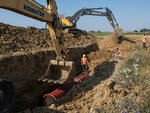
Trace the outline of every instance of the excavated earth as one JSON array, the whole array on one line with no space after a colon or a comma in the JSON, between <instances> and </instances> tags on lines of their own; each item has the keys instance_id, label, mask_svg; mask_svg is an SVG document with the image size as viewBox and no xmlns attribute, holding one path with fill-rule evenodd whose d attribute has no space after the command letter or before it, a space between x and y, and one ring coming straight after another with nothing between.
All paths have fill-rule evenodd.
<instances>
[{"instance_id":1,"label":"excavated earth","mask_svg":"<svg viewBox=\"0 0 150 113\"><path fill-rule=\"evenodd\" d=\"M90 60L89 66L92 71L89 77L85 78L87 79L75 86L64 96L58 99L55 103L48 107L43 107L42 105L33 103L31 100L36 100L41 101L37 97L41 98L42 94L49 92L54 89L48 89L51 85L46 84L40 85L36 80L35 72L38 76L45 71L39 72L40 69L44 70L48 64L47 61L52 54L55 58L55 53L52 53L46 50L53 47L52 42L48 43L49 41L49 35L46 31L42 31L32 27L24 28L20 27L16 27L8 25L0 24L0 36L3 38L0 38L1 48L0 52L4 61L4 57L20 55L20 59L29 55L26 60L21 64L27 64L23 66L25 73L20 73L23 75L17 76L20 71L17 70L18 73L13 73L12 78L10 73L1 73L1 75L5 75L4 77L10 78L15 84L19 92L16 93L22 98L17 99L17 105L24 103L20 100L25 100L29 105L27 106L23 105L20 110L20 106L15 106L15 110L13 109L13 113L20 111L19 113L94 113L93 109L111 100L112 96L114 93L111 88L113 84L113 78L118 72L119 67L122 62L115 59L112 55L117 47L122 50L123 57L126 58L135 51L135 46L138 45L142 47L141 42L141 36L125 36L121 41L120 45L114 44L111 37L93 37L86 34L75 36L71 34L66 34L65 43L66 47L70 47L72 52L70 54L70 60L79 61L76 59L80 59L83 53L87 53ZM25 67L31 68L26 62L29 62L34 59L34 61L31 70L26 69ZM7 60L1 63L2 64L7 62L11 63L11 60ZM43 64L34 63L38 61L39 62L46 62ZM120 96L120 94L115 94L116 98ZM82 69L79 65L77 69ZM24 80L29 82L22 83ZM30 75L30 78L24 75ZM7 68L2 70L8 71ZM49 57L41 57L45 55ZM39 60L38 59L38 55L40 55ZM29 90L29 87L33 88ZM9 66L7 64L5 67ZM14 58L17 59L17 57ZM29 58L32 57L32 59ZM11 70L14 71L14 69ZM30 73L27 72L30 71ZM21 83L22 87L20 85Z\"/></svg>"},{"instance_id":2,"label":"excavated earth","mask_svg":"<svg viewBox=\"0 0 150 113\"><path fill-rule=\"evenodd\" d=\"M56 59L56 55L53 46L52 41L50 37L49 32L37 29L38 28L30 27L26 28L13 26L1 23L0 24L0 76L4 78L10 79L13 83L16 89L16 94L15 103L11 112L15 112L20 111L27 108L32 108L39 105L42 105L42 95L48 92L53 90L59 86L61 86L58 84L42 83L37 80L46 72L50 60L52 59ZM79 34L81 35L66 34L62 37L64 45L67 50L68 53L67 60L74 61L75 61L75 65L78 72L76 73L80 73L81 69L80 64L80 59L82 55L82 54L86 53L87 54L98 49L98 45L93 37L85 33Z\"/></svg>"},{"instance_id":3,"label":"excavated earth","mask_svg":"<svg viewBox=\"0 0 150 113\"><path fill-rule=\"evenodd\" d=\"M120 48L122 51L123 57L124 59L131 55L135 50L135 46L137 45L142 48L141 39L142 36L133 35L135 36L124 36L124 38L122 38L121 44L117 45L115 44L111 41L111 37L97 37L97 41L99 48L99 50L94 52L89 53L88 56L90 60L89 66L92 71L90 74L91 75L85 79L82 83L75 86L64 96L59 99L53 104L48 107L37 107L31 110L32 109L27 109L19 113L96 113L95 107L96 108L97 108L107 102L107 103L111 102L112 97L119 98L117 97L122 97L124 92L116 94L112 89L112 86L114 89L117 88L114 84L114 80L113 78L118 74L118 70L122 61L118 60L112 56L116 48Z\"/></svg>"},{"instance_id":4,"label":"excavated earth","mask_svg":"<svg viewBox=\"0 0 150 113\"><path fill-rule=\"evenodd\" d=\"M46 49L53 49L53 45L50 37L49 32L43 31L33 27L30 27L26 28L13 26L1 23L0 24L0 55L11 55L15 53L16 52L27 52ZM65 47L78 47L88 45L95 43L91 36L84 33L79 35L65 34L64 37L64 41Z\"/></svg>"},{"instance_id":5,"label":"excavated earth","mask_svg":"<svg viewBox=\"0 0 150 113\"><path fill-rule=\"evenodd\" d=\"M114 82L113 80L114 76L118 73L118 69L121 63L122 62L118 60L113 57L112 56L112 55L116 48L120 48L122 51L123 57L125 58L129 55L134 51L135 51L135 44L140 44L141 39L140 38L142 37L134 36L129 36L124 39L122 39L122 41L120 45L113 44L112 40L111 42L111 37L97 37L97 42L99 46L99 50L95 52L91 52L88 56L90 60L90 62L89 66L92 71L89 77L80 84L74 87L63 97L59 99L55 103L48 107L50 111L48 111L46 107L40 108L41 107L36 108L31 111L28 109L26 113L42 113L42 109L45 113L90 113L96 113L96 111L94 111L94 109L105 103L110 101L114 92L111 88ZM120 94L115 94L116 97L120 96Z\"/></svg>"}]
</instances>

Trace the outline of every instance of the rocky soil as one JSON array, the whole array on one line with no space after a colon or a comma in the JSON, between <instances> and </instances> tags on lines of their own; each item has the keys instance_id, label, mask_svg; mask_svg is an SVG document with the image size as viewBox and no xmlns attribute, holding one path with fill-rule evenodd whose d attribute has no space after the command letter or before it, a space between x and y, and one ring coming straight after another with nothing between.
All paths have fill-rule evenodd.
<instances>
[{"instance_id":1,"label":"rocky soil","mask_svg":"<svg viewBox=\"0 0 150 113\"><path fill-rule=\"evenodd\" d=\"M30 27L25 28L21 27L13 26L1 23L0 24L0 55L10 55L15 52L27 52L35 50L52 49L53 49L53 46L52 41L50 37L49 32L42 30L36 29L38 28ZM83 45L87 45L93 43L94 41L91 36L85 33L79 35L65 34L64 33L64 37L62 37L64 43L66 48L69 47L78 47Z\"/></svg>"}]
</instances>

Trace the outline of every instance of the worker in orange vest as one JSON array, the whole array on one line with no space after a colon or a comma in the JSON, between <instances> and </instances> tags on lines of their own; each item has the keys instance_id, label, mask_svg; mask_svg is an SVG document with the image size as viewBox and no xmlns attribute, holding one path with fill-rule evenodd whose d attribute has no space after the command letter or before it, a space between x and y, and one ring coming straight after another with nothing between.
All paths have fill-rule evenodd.
<instances>
[{"instance_id":1,"label":"worker in orange vest","mask_svg":"<svg viewBox=\"0 0 150 113\"><path fill-rule=\"evenodd\" d=\"M146 48L147 37L144 33L144 36L142 38L143 48Z\"/></svg>"},{"instance_id":2,"label":"worker in orange vest","mask_svg":"<svg viewBox=\"0 0 150 113\"><path fill-rule=\"evenodd\" d=\"M118 58L119 59L123 58L122 57L122 53L120 49L118 48L116 48L116 53L112 55Z\"/></svg>"},{"instance_id":3,"label":"worker in orange vest","mask_svg":"<svg viewBox=\"0 0 150 113\"><path fill-rule=\"evenodd\" d=\"M88 63L89 61L85 54L83 54L83 56L81 60L81 65L83 69L83 72L86 72L88 69Z\"/></svg>"}]
</instances>

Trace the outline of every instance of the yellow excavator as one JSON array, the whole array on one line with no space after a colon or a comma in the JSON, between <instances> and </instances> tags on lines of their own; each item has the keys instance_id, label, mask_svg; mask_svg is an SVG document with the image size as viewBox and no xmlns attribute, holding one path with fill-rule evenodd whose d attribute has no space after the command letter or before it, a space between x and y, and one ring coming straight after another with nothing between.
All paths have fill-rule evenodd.
<instances>
[{"instance_id":1,"label":"yellow excavator","mask_svg":"<svg viewBox=\"0 0 150 113\"><path fill-rule=\"evenodd\" d=\"M48 26L48 31L49 29L50 34L55 50L57 56L56 60L52 60L50 61L50 65L54 68L53 66L51 65L54 65L59 66L55 68L63 67L69 67L69 69L67 68L60 68L60 70L65 70L66 70L64 75L63 72L64 71L60 71L63 73L60 73L59 78L58 76L56 77L57 72L53 72L56 74L50 74L51 80L51 82L60 83L64 83L68 77L69 75L67 77L66 75L66 71L71 71L70 68L72 67L73 63L72 61L65 61L65 57L66 53L64 46L64 45L62 42L62 38L61 38L63 34L62 33L62 28L59 17L58 16L56 4L55 0L47 0L47 7L45 7L37 2L38 1L32 0L1 0L0 3L0 8L2 8L18 13L31 18L44 22L46 22ZM49 68L50 69L51 71L51 68ZM58 73L58 70L57 71Z\"/></svg>"},{"instance_id":2,"label":"yellow excavator","mask_svg":"<svg viewBox=\"0 0 150 113\"><path fill-rule=\"evenodd\" d=\"M74 33L78 33L78 31L80 30L76 29L76 25L81 16L87 15L94 16L103 16L107 17L107 19L112 27L114 32L113 33L113 37L117 39L117 41L119 41L119 37L123 35L122 34L121 29L120 29L117 21L112 12L109 8L105 7L107 8L85 8L78 10L76 13L75 12L73 16L68 16L60 18L61 24L62 24L62 28L67 32Z\"/></svg>"},{"instance_id":3,"label":"yellow excavator","mask_svg":"<svg viewBox=\"0 0 150 113\"><path fill-rule=\"evenodd\" d=\"M72 61L65 61L65 57L66 53L64 46L61 40L62 34L62 28L59 17L58 18L57 8L55 0L45 0L47 1L47 5L46 7L38 3L37 1L33 0L0 0L0 8L1 8L15 12L34 19L47 23L50 34L55 50L57 56L56 59L50 61L46 74L41 78L38 80L45 81L62 84L66 82L73 74L74 76L75 69L74 62ZM11 105L13 100L14 90L13 92L14 89L10 81L5 79L2 79L1 77L0 82L0 112L7 111Z\"/></svg>"}]
</instances>

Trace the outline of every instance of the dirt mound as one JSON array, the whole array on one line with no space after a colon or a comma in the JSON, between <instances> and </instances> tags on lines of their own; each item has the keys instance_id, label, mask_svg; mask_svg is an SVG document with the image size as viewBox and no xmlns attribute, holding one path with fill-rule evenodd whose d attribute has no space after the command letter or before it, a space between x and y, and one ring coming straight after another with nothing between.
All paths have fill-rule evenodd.
<instances>
[{"instance_id":1,"label":"dirt mound","mask_svg":"<svg viewBox=\"0 0 150 113\"><path fill-rule=\"evenodd\" d=\"M28 27L26 28L13 26L1 23L0 24L0 54L3 55L9 55L13 53L14 52L19 52L17 51L25 52L34 50L47 49L53 48L53 46L52 41L50 37L49 32L32 27ZM65 34L63 40L64 38L65 47L70 47L81 46L87 44L87 45L93 43L94 41L90 36L86 34L82 34L77 36L75 36L71 34Z\"/></svg>"}]
</instances>

